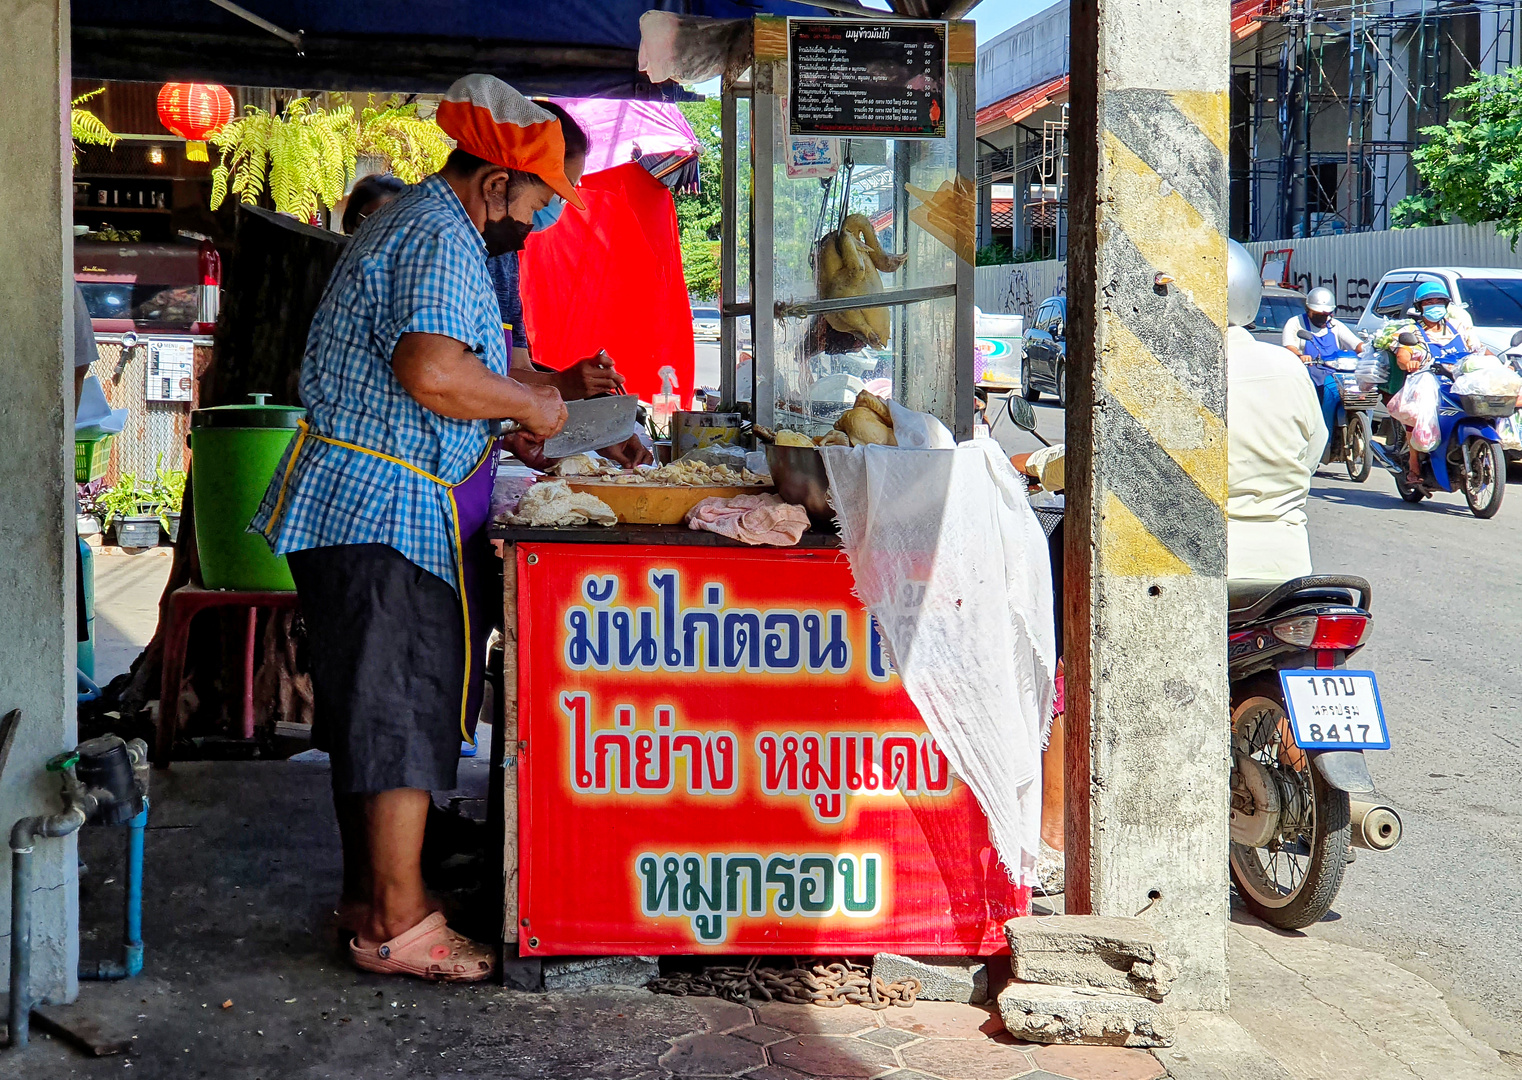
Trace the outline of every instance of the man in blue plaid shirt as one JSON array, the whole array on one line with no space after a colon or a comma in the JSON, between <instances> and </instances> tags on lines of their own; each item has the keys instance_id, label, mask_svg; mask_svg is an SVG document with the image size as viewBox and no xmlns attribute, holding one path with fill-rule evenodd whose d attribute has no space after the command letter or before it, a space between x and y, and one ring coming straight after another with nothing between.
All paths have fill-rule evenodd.
<instances>
[{"instance_id":1,"label":"man in blue plaid shirt","mask_svg":"<svg viewBox=\"0 0 1522 1080\"><path fill-rule=\"evenodd\" d=\"M582 206L566 167L560 121L493 77L475 74L457 81L439 107L438 122L459 144L441 172L408 190L365 220L332 274L309 335L300 384L308 419L278 468L251 527L288 558L308 631L319 745L328 748L345 860L340 916L355 964L368 970L452 981L484 980L493 967L490 950L452 931L424 894L420 858L430 791L454 788L464 720L478 711L494 569L486 531L492 482L491 419L513 418L540 440L560 430L567 412L556 388L514 381L486 259L522 247L535 213L557 196Z\"/></svg>"}]
</instances>

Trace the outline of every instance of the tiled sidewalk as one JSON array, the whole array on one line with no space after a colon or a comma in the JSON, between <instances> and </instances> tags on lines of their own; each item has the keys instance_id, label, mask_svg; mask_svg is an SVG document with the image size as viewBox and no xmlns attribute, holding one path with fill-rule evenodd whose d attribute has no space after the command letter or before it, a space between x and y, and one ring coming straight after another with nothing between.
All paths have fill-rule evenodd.
<instances>
[{"instance_id":1,"label":"tiled sidewalk","mask_svg":"<svg viewBox=\"0 0 1522 1080\"><path fill-rule=\"evenodd\" d=\"M912 1007L874 1012L855 1005L836 1009L774 1003L750 1007L710 999L689 1001L705 1021L706 1031L678 1037L658 1064L671 1077L744 1077L748 1080L1007 1080L1022 1076L1038 1080L1154 1080L1166 1074L1155 1058L1143 1051L1104 1047L1045 1047L1013 1041L992 1009L943 1002L921 1002Z\"/></svg>"}]
</instances>

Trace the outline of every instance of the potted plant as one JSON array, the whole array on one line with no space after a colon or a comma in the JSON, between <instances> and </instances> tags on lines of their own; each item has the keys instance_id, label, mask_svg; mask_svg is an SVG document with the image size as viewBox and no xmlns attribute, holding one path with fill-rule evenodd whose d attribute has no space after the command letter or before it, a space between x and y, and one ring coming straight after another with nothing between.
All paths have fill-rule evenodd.
<instances>
[{"instance_id":1,"label":"potted plant","mask_svg":"<svg viewBox=\"0 0 1522 1080\"><path fill-rule=\"evenodd\" d=\"M157 545L160 523L151 501L139 490L135 474L123 472L114 486L101 494L97 502L107 528L114 526L118 545L125 548L145 548Z\"/></svg>"},{"instance_id":2,"label":"potted plant","mask_svg":"<svg viewBox=\"0 0 1522 1080\"><path fill-rule=\"evenodd\" d=\"M186 473L181 470L162 470L162 454L156 466L155 478L149 492L149 498L156 508L158 520L171 545L177 542L186 477Z\"/></svg>"},{"instance_id":3,"label":"potted plant","mask_svg":"<svg viewBox=\"0 0 1522 1080\"><path fill-rule=\"evenodd\" d=\"M104 533L104 513L100 503L104 487L103 479L97 479L77 486L76 515L76 532L81 538Z\"/></svg>"}]
</instances>

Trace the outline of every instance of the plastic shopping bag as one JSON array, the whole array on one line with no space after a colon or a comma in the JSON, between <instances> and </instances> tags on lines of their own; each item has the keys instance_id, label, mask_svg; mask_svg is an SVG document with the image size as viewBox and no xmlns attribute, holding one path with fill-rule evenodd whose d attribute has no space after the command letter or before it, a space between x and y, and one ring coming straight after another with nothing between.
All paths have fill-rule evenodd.
<instances>
[{"instance_id":1,"label":"plastic shopping bag","mask_svg":"<svg viewBox=\"0 0 1522 1080\"><path fill-rule=\"evenodd\" d=\"M1360 390L1367 391L1378 389L1384 385L1389 377L1391 365L1391 354L1385 350L1370 349L1366 349L1360 354L1355 372L1355 379Z\"/></svg>"},{"instance_id":2,"label":"plastic shopping bag","mask_svg":"<svg viewBox=\"0 0 1522 1080\"><path fill-rule=\"evenodd\" d=\"M1454 381L1452 391L1456 395L1501 396L1514 396L1522 392L1522 377L1508 366L1498 362L1493 364L1472 369L1461 375Z\"/></svg>"},{"instance_id":3,"label":"plastic shopping bag","mask_svg":"<svg viewBox=\"0 0 1522 1080\"><path fill-rule=\"evenodd\" d=\"M1391 398L1388 407L1389 414L1409 429L1411 446L1421 452L1431 451L1437 444L1440 436L1437 417L1438 403L1438 387L1435 376L1429 371L1423 370L1409 376L1401 390Z\"/></svg>"}]
</instances>

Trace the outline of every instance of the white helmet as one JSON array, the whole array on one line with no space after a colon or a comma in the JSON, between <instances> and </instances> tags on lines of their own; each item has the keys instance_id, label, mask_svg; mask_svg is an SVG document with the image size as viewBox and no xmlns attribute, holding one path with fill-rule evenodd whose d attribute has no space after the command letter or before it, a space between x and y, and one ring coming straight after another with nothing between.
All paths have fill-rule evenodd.
<instances>
[{"instance_id":1,"label":"white helmet","mask_svg":"<svg viewBox=\"0 0 1522 1080\"><path fill-rule=\"evenodd\" d=\"M1305 302L1307 310L1311 312L1330 314L1334 312L1336 308L1335 297L1329 289L1322 287L1318 287L1311 290L1308 294Z\"/></svg>"},{"instance_id":2,"label":"white helmet","mask_svg":"<svg viewBox=\"0 0 1522 1080\"><path fill-rule=\"evenodd\" d=\"M1228 239L1228 256L1227 275L1228 297L1227 315L1229 324L1233 326L1250 326L1255 319L1261 303L1263 288L1258 264L1247 250L1237 241Z\"/></svg>"}]
</instances>

